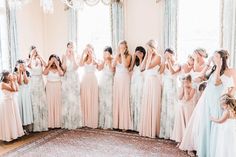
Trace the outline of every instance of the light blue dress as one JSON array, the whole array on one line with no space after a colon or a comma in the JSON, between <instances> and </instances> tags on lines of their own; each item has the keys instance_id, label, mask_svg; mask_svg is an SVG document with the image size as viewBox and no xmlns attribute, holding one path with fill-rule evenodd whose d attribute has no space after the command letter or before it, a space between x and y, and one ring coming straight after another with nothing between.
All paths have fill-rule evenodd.
<instances>
[{"instance_id":1,"label":"light blue dress","mask_svg":"<svg viewBox=\"0 0 236 157\"><path fill-rule=\"evenodd\" d=\"M204 99L203 101L204 105L202 112L200 112L200 116L201 118L199 128L199 139L197 153L199 157L215 157L215 152L217 140L218 132L218 125L210 121L210 116L217 118L221 117L223 111L222 110L220 106L220 98L223 94L227 93L227 91L229 88L234 86L233 81L233 79L224 75L221 76L221 78L222 84L218 86L215 86L214 81L215 76L213 73L209 80L207 86L205 90Z\"/></svg>"},{"instance_id":2,"label":"light blue dress","mask_svg":"<svg viewBox=\"0 0 236 157\"><path fill-rule=\"evenodd\" d=\"M20 114L22 121L23 126L25 126L33 123L33 116L32 105L31 101L30 88L29 84L24 84L23 77L22 78L22 83L19 87L18 96L17 95L18 101Z\"/></svg>"}]
</instances>

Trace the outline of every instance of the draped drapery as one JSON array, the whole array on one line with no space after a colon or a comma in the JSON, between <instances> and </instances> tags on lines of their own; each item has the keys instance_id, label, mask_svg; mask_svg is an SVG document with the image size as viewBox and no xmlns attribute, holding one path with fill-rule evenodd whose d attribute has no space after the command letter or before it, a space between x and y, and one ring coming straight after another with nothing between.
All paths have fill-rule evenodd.
<instances>
[{"instance_id":1,"label":"draped drapery","mask_svg":"<svg viewBox=\"0 0 236 157\"><path fill-rule=\"evenodd\" d=\"M68 29L69 37L68 35L69 40L74 42L76 45L76 50L78 47L78 11L75 9L70 8L68 11Z\"/></svg>"},{"instance_id":2,"label":"draped drapery","mask_svg":"<svg viewBox=\"0 0 236 157\"><path fill-rule=\"evenodd\" d=\"M4 70L3 69L3 61L2 58L3 60L2 53L3 53L2 46L2 42L0 41L0 71ZM1 40L1 28L0 30L0 38Z\"/></svg>"},{"instance_id":3,"label":"draped drapery","mask_svg":"<svg viewBox=\"0 0 236 157\"><path fill-rule=\"evenodd\" d=\"M178 0L165 0L165 4L164 21L164 48L171 48L175 50L177 50L177 26L178 4Z\"/></svg>"},{"instance_id":4,"label":"draped drapery","mask_svg":"<svg viewBox=\"0 0 236 157\"><path fill-rule=\"evenodd\" d=\"M9 60L10 68L13 69L18 58L19 51L18 46L17 26L16 9L16 7L11 7L10 9L9 3L10 2L6 0L6 14L7 22L8 40Z\"/></svg>"},{"instance_id":5,"label":"draped drapery","mask_svg":"<svg viewBox=\"0 0 236 157\"><path fill-rule=\"evenodd\" d=\"M222 46L229 51L230 55L230 60L229 58L230 64L231 66L235 68L236 66L236 1L234 0L222 0L222 14L223 12L222 19Z\"/></svg>"},{"instance_id":6,"label":"draped drapery","mask_svg":"<svg viewBox=\"0 0 236 157\"><path fill-rule=\"evenodd\" d=\"M117 0L111 4L111 18L112 30L111 28L112 34L112 47L115 53L116 49L117 51L118 42L124 38L124 12L123 3L118 0Z\"/></svg>"}]
</instances>

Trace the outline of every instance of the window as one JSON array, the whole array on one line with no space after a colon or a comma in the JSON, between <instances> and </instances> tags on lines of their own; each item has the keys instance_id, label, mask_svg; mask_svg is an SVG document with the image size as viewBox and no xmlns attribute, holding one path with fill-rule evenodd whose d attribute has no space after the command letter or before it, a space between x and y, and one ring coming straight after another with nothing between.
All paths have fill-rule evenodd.
<instances>
[{"instance_id":1,"label":"window","mask_svg":"<svg viewBox=\"0 0 236 157\"><path fill-rule=\"evenodd\" d=\"M187 56L192 53L194 49L201 47L201 48L205 48L208 54L211 55L214 51L220 47L220 0L179 0L178 25L178 41L177 45L178 53L178 60L182 63L186 60Z\"/></svg>"},{"instance_id":2,"label":"window","mask_svg":"<svg viewBox=\"0 0 236 157\"><path fill-rule=\"evenodd\" d=\"M78 49L80 54L82 53L84 48L85 48L85 45L89 43L93 45L95 50L95 54L98 59L101 59L103 55L103 50L105 46L111 46L111 23L110 16L111 12L110 7L109 5L105 5L101 2L98 2L100 3L94 6L89 6L85 5L83 9L79 10L78 17Z\"/></svg>"},{"instance_id":3,"label":"window","mask_svg":"<svg viewBox=\"0 0 236 157\"><path fill-rule=\"evenodd\" d=\"M7 27L6 10L6 1L1 0L0 3L0 71L4 70L2 69L7 69L9 68L9 64L8 41L8 34Z\"/></svg>"}]
</instances>

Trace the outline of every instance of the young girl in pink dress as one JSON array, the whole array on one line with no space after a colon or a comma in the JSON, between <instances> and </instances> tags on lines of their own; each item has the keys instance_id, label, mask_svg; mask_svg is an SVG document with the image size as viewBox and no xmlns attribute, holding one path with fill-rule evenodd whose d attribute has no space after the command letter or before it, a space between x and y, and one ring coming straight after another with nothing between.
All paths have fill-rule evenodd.
<instances>
[{"instance_id":1,"label":"young girl in pink dress","mask_svg":"<svg viewBox=\"0 0 236 157\"><path fill-rule=\"evenodd\" d=\"M154 138L159 135L160 130L161 98L161 78L159 73L159 69L161 64L161 57L157 52L157 45L155 41L154 40L150 40L147 44L147 49L148 47L147 53L145 56L144 60L141 65L141 70L144 70L144 78L143 93L143 97L141 109L140 126L139 133L142 137L143 136Z\"/></svg>"},{"instance_id":2,"label":"young girl in pink dress","mask_svg":"<svg viewBox=\"0 0 236 157\"><path fill-rule=\"evenodd\" d=\"M98 82L95 73L98 66L97 62L95 61L94 54L94 49L92 45L88 44L85 49L82 55L80 62L80 66L84 66L84 73L81 82L81 103L82 113L84 118L83 125L89 127L93 128L97 128L98 126L98 115L99 109L98 111L99 106L98 101Z\"/></svg>"},{"instance_id":3,"label":"young girl in pink dress","mask_svg":"<svg viewBox=\"0 0 236 157\"><path fill-rule=\"evenodd\" d=\"M128 130L132 130L133 126L132 125L131 113L130 100L129 101L130 93L130 77L128 68L129 68L131 61L131 55L129 54L127 42L125 40L121 41L120 41L118 49L118 51L114 60L113 65L116 69L116 70L114 78L113 97L113 128L117 129Z\"/></svg>"},{"instance_id":4,"label":"young girl in pink dress","mask_svg":"<svg viewBox=\"0 0 236 157\"><path fill-rule=\"evenodd\" d=\"M219 132L217 138L218 138L215 151L215 157L231 157L236 155L236 148L235 150L236 142L236 99L232 96L228 94L226 94L221 97L221 106L223 109L224 110L222 116L218 118L214 117L210 117L211 121L215 122L213 123L218 123L219 127Z\"/></svg>"},{"instance_id":5,"label":"young girl in pink dress","mask_svg":"<svg viewBox=\"0 0 236 157\"><path fill-rule=\"evenodd\" d=\"M18 104L15 98L15 93L18 89L16 81L12 74L11 74L7 71L3 71L1 75L1 81L0 85L1 91L0 89L1 94L0 103L0 140L9 142L20 137L24 135L23 126L22 128L22 123L18 106Z\"/></svg>"},{"instance_id":6,"label":"young girl in pink dress","mask_svg":"<svg viewBox=\"0 0 236 157\"><path fill-rule=\"evenodd\" d=\"M192 79L191 75L187 75L184 79L183 77L183 84L181 88L180 86L179 93L179 101L178 106L176 110L175 116L175 120L173 132L171 139L177 142L178 143L177 148L182 140L184 132L190 118L195 105L196 97L196 92L194 88L192 86Z\"/></svg>"},{"instance_id":7,"label":"young girl in pink dress","mask_svg":"<svg viewBox=\"0 0 236 157\"><path fill-rule=\"evenodd\" d=\"M59 57L53 54L49 58L48 64L43 72L44 75L47 75L46 91L48 110L48 127L51 128L60 128L61 126L61 105L62 101L61 96L61 75L62 77L64 73L61 66L61 62Z\"/></svg>"}]
</instances>

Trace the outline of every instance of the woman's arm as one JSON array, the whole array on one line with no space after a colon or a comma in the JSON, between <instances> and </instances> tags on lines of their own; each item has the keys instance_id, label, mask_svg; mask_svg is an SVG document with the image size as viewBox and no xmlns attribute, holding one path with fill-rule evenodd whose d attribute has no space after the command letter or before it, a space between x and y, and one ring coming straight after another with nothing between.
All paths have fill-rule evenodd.
<instances>
[{"instance_id":1,"label":"woman's arm","mask_svg":"<svg viewBox=\"0 0 236 157\"><path fill-rule=\"evenodd\" d=\"M122 64L127 68L129 68L131 61L131 57L129 54L127 57L122 53L121 52L121 56Z\"/></svg>"},{"instance_id":2,"label":"woman's arm","mask_svg":"<svg viewBox=\"0 0 236 157\"><path fill-rule=\"evenodd\" d=\"M163 56L161 59L161 63L159 71L161 75L163 72L164 72L166 64L166 60Z\"/></svg>"},{"instance_id":3,"label":"woman's arm","mask_svg":"<svg viewBox=\"0 0 236 157\"><path fill-rule=\"evenodd\" d=\"M153 59L153 60L150 61L150 63L147 68L150 69L154 68L156 66L161 64L161 57L159 55L155 55Z\"/></svg>"},{"instance_id":4,"label":"woman's arm","mask_svg":"<svg viewBox=\"0 0 236 157\"><path fill-rule=\"evenodd\" d=\"M224 111L221 117L219 118L210 117L210 120L216 123L224 123L229 117L229 112L228 111Z\"/></svg>"},{"instance_id":5,"label":"woman's arm","mask_svg":"<svg viewBox=\"0 0 236 157\"><path fill-rule=\"evenodd\" d=\"M98 71L101 71L104 67L105 62L103 61L102 63L98 64L97 63L97 67Z\"/></svg>"},{"instance_id":6,"label":"woman's arm","mask_svg":"<svg viewBox=\"0 0 236 157\"><path fill-rule=\"evenodd\" d=\"M112 63L112 67L115 68L117 64L119 57L120 53L117 53L113 62Z\"/></svg>"},{"instance_id":7,"label":"woman's arm","mask_svg":"<svg viewBox=\"0 0 236 157\"><path fill-rule=\"evenodd\" d=\"M73 69L76 70L78 69L80 64L77 63L78 58L77 54L75 57L74 52L72 52L73 64Z\"/></svg>"},{"instance_id":8,"label":"woman's arm","mask_svg":"<svg viewBox=\"0 0 236 157\"><path fill-rule=\"evenodd\" d=\"M29 79L27 75L26 70L24 70L23 75L24 80L24 84L28 84L29 83ZM20 85L20 84L19 83L19 85Z\"/></svg>"},{"instance_id":9,"label":"woman's arm","mask_svg":"<svg viewBox=\"0 0 236 157\"><path fill-rule=\"evenodd\" d=\"M53 61L55 62L59 75L62 76L64 75L64 72L60 66L58 61L57 60Z\"/></svg>"},{"instance_id":10,"label":"woman's arm","mask_svg":"<svg viewBox=\"0 0 236 157\"><path fill-rule=\"evenodd\" d=\"M38 56L39 60L40 60L43 67L46 67L47 65L46 61L39 55Z\"/></svg>"},{"instance_id":11,"label":"woman's arm","mask_svg":"<svg viewBox=\"0 0 236 157\"><path fill-rule=\"evenodd\" d=\"M131 57L131 64L129 68L129 71L132 71L135 63L136 56L135 51L134 53Z\"/></svg>"},{"instance_id":12,"label":"woman's arm","mask_svg":"<svg viewBox=\"0 0 236 157\"><path fill-rule=\"evenodd\" d=\"M22 85L22 72L19 70L17 74L17 81L19 85Z\"/></svg>"},{"instance_id":13,"label":"woman's arm","mask_svg":"<svg viewBox=\"0 0 236 157\"><path fill-rule=\"evenodd\" d=\"M220 76L220 70L221 66L217 65L216 70L214 76L215 74L215 81L214 79L215 85L216 86L218 86L222 84L222 82Z\"/></svg>"},{"instance_id":14,"label":"woman's arm","mask_svg":"<svg viewBox=\"0 0 236 157\"><path fill-rule=\"evenodd\" d=\"M184 88L182 87L179 88L179 92L178 99L181 100L182 100L184 95Z\"/></svg>"},{"instance_id":15,"label":"woman's arm","mask_svg":"<svg viewBox=\"0 0 236 157\"><path fill-rule=\"evenodd\" d=\"M8 91L12 92L16 92L17 90L16 86L15 88L15 83L12 81L10 81L9 84L5 83L2 83L2 89L8 90Z\"/></svg>"},{"instance_id":16,"label":"woman's arm","mask_svg":"<svg viewBox=\"0 0 236 157\"><path fill-rule=\"evenodd\" d=\"M84 66L84 61L85 53L87 56L87 49L85 49L82 54L80 59L79 66Z\"/></svg>"},{"instance_id":17,"label":"woman's arm","mask_svg":"<svg viewBox=\"0 0 236 157\"><path fill-rule=\"evenodd\" d=\"M48 75L49 72L52 64L54 63L54 60L53 59L49 61L47 66L46 67L43 72L44 75Z\"/></svg>"},{"instance_id":18,"label":"woman's arm","mask_svg":"<svg viewBox=\"0 0 236 157\"><path fill-rule=\"evenodd\" d=\"M145 70L148 56L148 54L146 54L143 61L142 62L140 66L140 68L141 72Z\"/></svg>"},{"instance_id":19,"label":"woman's arm","mask_svg":"<svg viewBox=\"0 0 236 157\"><path fill-rule=\"evenodd\" d=\"M168 66L168 67L172 75L173 75L179 72L180 71L180 67L179 65L177 69L174 69L173 64L170 59L167 60Z\"/></svg>"},{"instance_id":20,"label":"woman's arm","mask_svg":"<svg viewBox=\"0 0 236 157\"><path fill-rule=\"evenodd\" d=\"M65 72L66 70L67 67L66 66L66 56L64 54L62 57L62 67Z\"/></svg>"}]
</instances>

